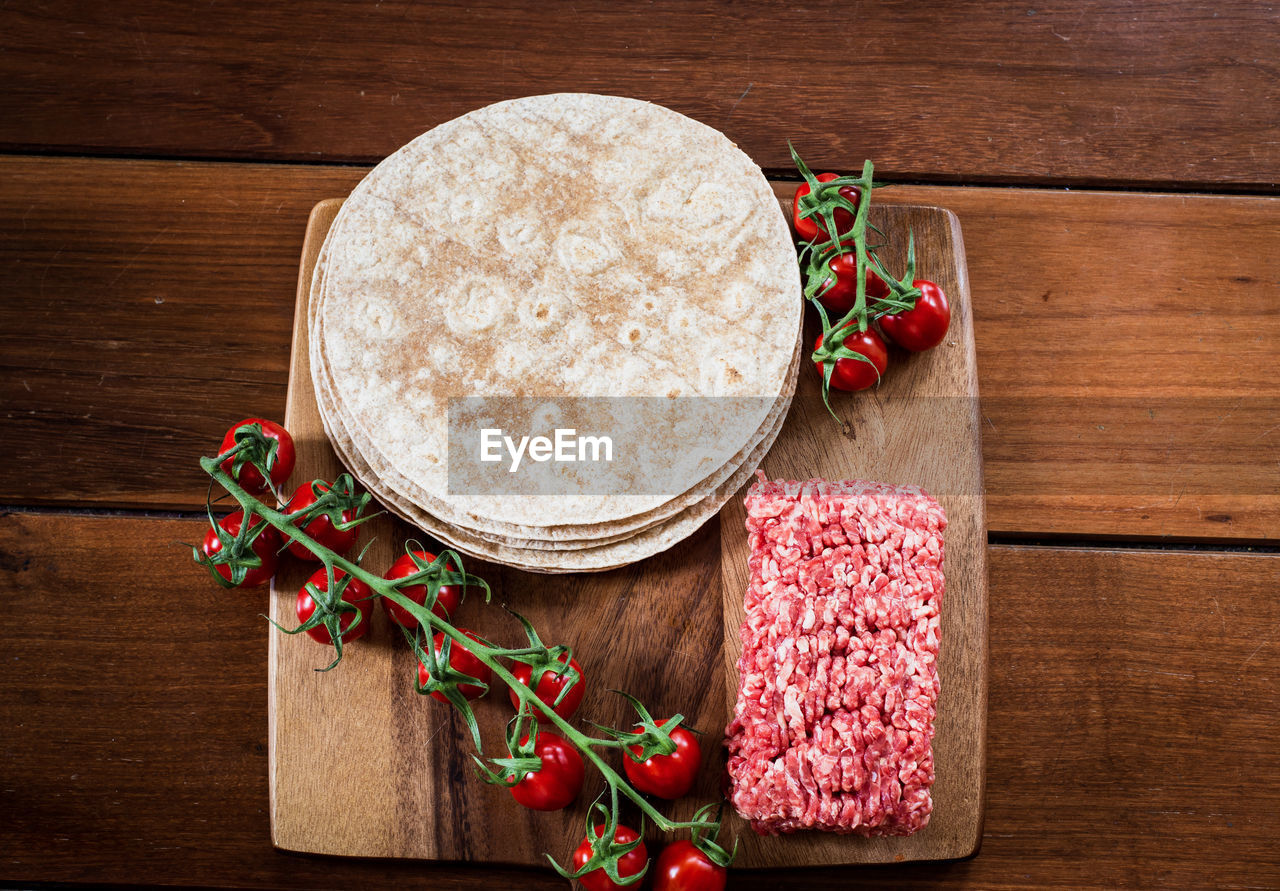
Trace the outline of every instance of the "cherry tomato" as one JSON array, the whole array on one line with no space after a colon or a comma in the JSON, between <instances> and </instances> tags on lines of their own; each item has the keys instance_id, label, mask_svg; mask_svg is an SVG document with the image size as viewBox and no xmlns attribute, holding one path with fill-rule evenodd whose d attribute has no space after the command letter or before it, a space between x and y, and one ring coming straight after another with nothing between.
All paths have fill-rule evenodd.
<instances>
[{"instance_id":1,"label":"cherry tomato","mask_svg":"<svg viewBox=\"0 0 1280 891\"><path fill-rule=\"evenodd\" d=\"M624 878L641 873L647 865L648 853L645 845L642 841L638 846L621 857L618 864L619 877ZM587 891L612 891L616 889L637 888L639 883L625 886L620 885L609 878L603 868L598 868L580 876L578 880ZM585 865L591 857L591 840L585 837L573 855L574 872ZM625 844L638 840L639 834L629 827L618 825L614 835L615 842ZM603 835L603 827L598 825L593 828L592 836L598 839Z\"/></svg>"},{"instance_id":2,"label":"cherry tomato","mask_svg":"<svg viewBox=\"0 0 1280 891\"><path fill-rule=\"evenodd\" d=\"M550 706L554 704L562 689L571 682L567 672L557 677L553 668L548 668L543 671L535 689L538 699ZM567 664L578 672L578 681L569 690L559 704L554 709L555 713L567 720L575 713L581 702L585 691L585 677L577 660L571 658ZM533 668L525 662L515 662L512 672L520 683L527 687L531 685ZM521 700L515 690L509 690L509 697L514 707L520 709ZM558 661L563 664L566 658L563 653Z\"/></svg>"},{"instance_id":3,"label":"cherry tomato","mask_svg":"<svg viewBox=\"0 0 1280 891\"><path fill-rule=\"evenodd\" d=\"M677 799L689 792L695 782L700 767L701 755L700 747L693 733L681 725L669 732L677 750L669 755L656 754L642 762L624 755L623 764L626 775L637 790L669 800ZM638 757L642 751L639 745L628 747L631 753ZM658 721L659 727L665 727L666 721ZM637 727L636 733L643 728Z\"/></svg>"},{"instance_id":4,"label":"cherry tomato","mask_svg":"<svg viewBox=\"0 0 1280 891\"><path fill-rule=\"evenodd\" d=\"M831 315L831 319L833 323L855 306L857 291L857 264L856 253L846 253L832 258L828 264L835 282L824 292L820 292L818 299ZM889 296L889 287L868 263L865 273L866 284L865 293L868 306L873 300Z\"/></svg>"},{"instance_id":5,"label":"cherry tomato","mask_svg":"<svg viewBox=\"0 0 1280 891\"><path fill-rule=\"evenodd\" d=\"M654 891L724 891L727 879L727 869L714 863L688 839L669 844L657 858L654 873Z\"/></svg>"},{"instance_id":6,"label":"cherry tomato","mask_svg":"<svg viewBox=\"0 0 1280 891\"><path fill-rule=\"evenodd\" d=\"M535 739L535 754L542 760L541 770L526 773L517 785L510 787L511 794L519 804L531 810L550 811L562 809L574 801L580 792L584 777L584 768L581 756L575 747L557 734L540 730ZM513 772L507 779L515 777ZM528 742L526 736L522 744Z\"/></svg>"},{"instance_id":7,"label":"cherry tomato","mask_svg":"<svg viewBox=\"0 0 1280 891\"><path fill-rule=\"evenodd\" d=\"M817 240L826 241L831 239L820 216L802 218L802 199L811 192L808 182L800 184L793 198L793 223L798 237L802 240L810 242ZM844 208L837 208L833 214L838 234L843 235L853 229L854 215ZM849 200L856 209L859 202L859 192L854 186L845 186L838 189L838 194ZM816 176L817 181L824 183L837 179L838 175L834 173L823 173Z\"/></svg>"},{"instance_id":8,"label":"cherry tomato","mask_svg":"<svg viewBox=\"0 0 1280 891\"><path fill-rule=\"evenodd\" d=\"M281 425L269 420L258 418L247 418L232 426L224 436L220 449L219 455L236 446L235 435L236 430L243 426L256 423L260 425L263 432L266 436L278 442L275 460L270 471L271 482L278 488L286 481L294 468L296 457L294 444L291 436ZM235 477L244 489L254 495L265 493L268 487L260 471L246 462ZM234 463L233 457L222 462L221 469L231 474Z\"/></svg>"},{"instance_id":9,"label":"cherry tomato","mask_svg":"<svg viewBox=\"0 0 1280 891\"><path fill-rule=\"evenodd\" d=\"M871 363L851 358L839 358L831 375L830 387L845 391L855 391L865 389L875 384L887 369L888 355L884 342L874 330L870 329L864 332L855 332L848 334L843 344L853 351L868 357ZM815 344L815 350L819 349L823 342L820 334ZM819 363L815 363L821 375L823 369Z\"/></svg>"},{"instance_id":10,"label":"cherry tomato","mask_svg":"<svg viewBox=\"0 0 1280 891\"><path fill-rule=\"evenodd\" d=\"M357 541L358 529L354 527L346 530L336 529L327 515L322 514L310 520L302 527L302 531L321 544L341 555L345 555ZM285 512L290 513L305 509L318 500L317 489L320 494L328 492L331 487L326 483L317 481L298 487L285 506ZM291 542L288 551L301 559L316 562L321 560L299 542ZM356 518L355 509L341 512L342 522L350 522Z\"/></svg>"},{"instance_id":11,"label":"cherry tomato","mask_svg":"<svg viewBox=\"0 0 1280 891\"><path fill-rule=\"evenodd\" d=\"M255 587L261 585L273 577L278 565L278 554L281 544L279 533L259 517L255 517L251 531L266 526L251 543L252 552L261 560L261 566L249 569L239 587ZM239 534L244 520L244 511L237 510L217 522L223 532L222 537L229 539ZM205 555L211 557L222 550L223 543L218 533L211 527L205 534L201 549ZM219 564L214 567L219 574L229 582L232 578L231 568L225 564Z\"/></svg>"},{"instance_id":12,"label":"cherry tomato","mask_svg":"<svg viewBox=\"0 0 1280 891\"><path fill-rule=\"evenodd\" d=\"M342 590L341 600L355 605L361 618L359 625L352 630L348 631L355 619L356 612L343 612L339 624L340 634L344 645L362 637L368 632L372 613L372 591L366 584L352 577ZM304 584L298 593L296 605L297 616L302 623L308 621L318 607ZM323 644L332 644L333 640L327 627L323 625L318 625L305 632L314 640ZM322 567L307 580L323 593L329 590L327 571ZM335 581L340 581L347 575L342 569L335 569Z\"/></svg>"},{"instance_id":13,"label":"cherry tomato","mask_svg":"<svg viewBox=\"0 0 1280 891\"><path fill-rule=\"evenodd\" d=\"M930 349L942 342L949 327L950 309L946 294L932 281L913 280L913 285L922 291L913 310L892 315L883 316L878 320L883 333L905 349L916 352Z\"/></svg>"},{"instance_id":14,"label":"cherry tomato","mask_svg":"<svg viewBox=\"0 0 1280 891\"><path fill-rule=\"evenodd\" d=\"M454 585L444 585L439 588L436 601L431 612L440 618L448 620L461 603L461 587ZM411 629L417 626L418 622L409 611L385 597L381 599L385 612L392 621L403 627ZM383 578L393 581L409 576L421 571L407 552L395 561ZM398 591L420 605L425 604L428 591L426 583L401 587ZM412 552L427 563L435 561L437 555L420 550ZM445 568L450 571L455 571L452 563L447 563Z\"/></svg>"},{"instance_id":15,"label":"cherry tomato","mask_svg":"<svg viewBox=\"0 0 1280 891\"><path fill-rule=\"evenodd\" d=\"M456 640L451 640L449 664L453 670L474 678L486 684L491 683L492 673L490 668ZM484 696L486 688L473 684L459 684L458 691L469 700ZM433 644L435 656L439 661L446 636L442 631L433 636ZM430 673L424 663L419 663L419 684L426 684L430 679ZM479 637L469 630L459 629L467 637L479 643L483 643ZM447 703L447 698L438 690L431 694L436 700Z\"/></svg>"}]
</instances>

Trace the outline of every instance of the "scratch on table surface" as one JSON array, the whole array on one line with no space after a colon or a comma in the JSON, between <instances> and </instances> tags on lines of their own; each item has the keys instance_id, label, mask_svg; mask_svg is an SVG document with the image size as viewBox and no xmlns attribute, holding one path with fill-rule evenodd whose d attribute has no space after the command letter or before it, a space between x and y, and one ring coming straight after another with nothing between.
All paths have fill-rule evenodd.
<instances>
[{"instance_id":1,"label":"scratch on table surface","mask_svg":"<svg viewBox=\"0 0 1280 891\"><path fill-rule=\"evenodd\" d=\"M139 61L145 61L145 54L144 49L149 49L149 44L146 37L146 29L140 21L139 17L135 16L132 21L137 29L131 36Z\"/></svg>"},{"instance_id":2,"label":"scratch on table surface","mask_svg":"<svg viewBox=\"0 0 1280 891\"><path fill-rule=\"evenodd\" d=\"M1225 620L1225 617L1221 611L1219 602L1216 595L1211 595L1215 611L1219 616L1224 636L1226 635L1227 631Z\"/></svg>"},{"instance_id":3,"label":"scratch on table surface","mask_svg":"<svg viewBox=\"0 0 1280 891\"><path fill-rule=\"evenodd\" d=\"M46 265L42 271L38 287L39 296L43 299L45 295L44 289L46 276L49 270L64 250L60 247L51 259Z\"/></svg>"},{"instance_id":4,"label":"scratch on table surface","mask_svg":"<svg viewBox=\"0 0 1280 891\"><path fill-rule=\"evenodd\" d=\"M1267 428L1253 438L1250 442L1255 442L1270 435L1273 432L1280 429L1280 424L1278 424Z\"/></svg>"},{"instance_id":5,"label":"scratch on table surface","mask_svg":"<svg viewBox=\"0 0 1280 891\"><path fill-rule=\"evenodd\" d=\"M1079 26L1085 15L1086 11L1082 9L1080 14L1072 25L1068 34L1064 35L1054 29L1050 29L1052 34L1065 42L1069 42L1075 34Z\"/></svg>"},{"instance_id":6,"label":"scratch on table surface","mask_svg":"<svg viewBox=\"0 0 1280 891\"><path fill-rule=\"evenodd\" d=\"M746 97L754 85L754 82L749 82L747 86L734 103L730 110L726 119L731 118L734 112L743 99Z\"/></svg>"},{"instance_id":7,"label":"scratch on table surface","mask_svg":"<svg viewBox=\"0 0 1280 891\"><path fill-rule=\"evenodd\" d=\"M304 62L312 56L323 38L319 37L312 41L302 58Z\"/></svg>"},{"instance_id":8,"label":"scratch on table surface","mask_svg":"<svg viewBox=\"0 0 1280 891\"><path fill-rule=\"evenodd\" d=\"M50 349L35 368L36 371L40 371L45 368L50 358L54 356L57 351L56 349Z\"/></svg>"},{"instance_id":9,"label":"scratch on table surface","mask_svg":"<svg viewBox=\"0 0 1280 891\"><path fill-rule=\"evenodd\" d=\"M1128 674L1141 673L1153 674L1173 677L1181 679L1195 679L1197 675L1191 674L1151 669L1129 668L1124 671Z\"/></svg>"},{"instance_id":10,"label":"scratch on table surface","mask_svg":"<svg viewBox=\"0 0 1280 891\"><path fill-rule=\"evenodd\" d=\"M706 655L700 656L689 652L677 649L674 647L667 647L669 652L691 662L698 663L709 661ZM719 654L715 652L714 656L718 658Z\"/></svg>"},{"instance_id":11,"label":"scratch on table surface","mask_svg":"<svg viewBox=\"0 0 1280 891\"><path fill-rule=\"evenodd\" d=\"M1274 627L1271 633L1269 633L1265 639L1259 643L1249 655L1239 666L1239 670L1243 670L1245 667L1256 655L1264 646L1272 642L1272 636L1274 633Z\"/></svg>"},{"instance_id":12,"label":"scratch on table surface","mask_svg":"<svg viewBox=\"0 0 1280 891\"><path fill-rule=\"evenodd\" d=\"M1217 422L1210 428L1199 435L1195 442L1188 447L1193 453L1206 443L1242 405L1246 396L1240 396L1232 407L1217 418ZM1178 479L1188 462L1185 458L1173 470L1170 481L1170 495L1172 495ZM1181 500L1188 486L1184 485L1175 502L1174 507Z\"/></svg>"},{"instance_id":13,"label":"scratch on table surface","mask_svg":"<svg viewBox=\"0 0 1280 891\"><path fill-rule=\"evenodd\" d=\"M165 234L173 227L167 226L159 232L140 250L131 258L124 265L108 284L108 288L112 287L137 261L146 252Z\"/></svg>"},{"instance_id":14,"label":"scratch on table surface","mask_svg":"<svg viewBox=\"0 0 1280 891\"><path fill-rule=\"evenodd\" d=\"M425 745L430 743L438 737L447 725L442 722L430 736L426 741Z\"/></svg>"}]
</instances>

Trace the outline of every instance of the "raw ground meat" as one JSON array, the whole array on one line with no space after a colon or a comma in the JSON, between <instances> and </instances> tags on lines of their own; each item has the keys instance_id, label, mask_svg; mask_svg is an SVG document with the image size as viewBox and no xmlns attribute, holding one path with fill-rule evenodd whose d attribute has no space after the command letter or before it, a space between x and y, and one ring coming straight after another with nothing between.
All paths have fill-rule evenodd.
<instances>
[{"instance_id":1,"label":"raw ground meat","mask_svg":"<svg viewBox=\"0 0 1280 891\"><path fill-rule=\"evenodd\" d=\"M939 503L919 489L871 482L769 481L761 473L746 498L750 577L741 629L740 685L733 719L726 730L732 804L759 834L773 834L812 829L867 835L908 835L926 826L931 813L934 768L931 744L938 692L939 609L943 595L943 531L947 522Z\"/></svg>"}]
</instances>

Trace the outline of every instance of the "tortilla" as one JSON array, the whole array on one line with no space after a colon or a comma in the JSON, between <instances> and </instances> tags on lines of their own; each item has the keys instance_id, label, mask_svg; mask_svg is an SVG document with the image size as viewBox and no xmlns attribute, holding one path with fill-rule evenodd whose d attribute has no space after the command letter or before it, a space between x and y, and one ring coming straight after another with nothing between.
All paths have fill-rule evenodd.
<instances>
[{"instance_id":1,"label":"tortilla","mask_svg":"<svg viewBox=\"0 0 1280 891\"><path fill-rule=\"evenodd\" d=\"M761 171L720 133L665 109L635 100L561 93L503 103L461 117L424 135L380 164L352 194L326 240L311 307L311 365L326 429L357 446L378 489L395 488L400 502L488 536L568 542L646 533L721 490L767 438L794 386L795 345L802 307L797 266L785 220ZM725 420L737 446L726 462L691 473L686 486L673 495L635 495L635 481L620 480L616 494L593 496L458 496L447 491L445 413L450 395L763 395L759 412Z\"/></svg>"}]
</instances>

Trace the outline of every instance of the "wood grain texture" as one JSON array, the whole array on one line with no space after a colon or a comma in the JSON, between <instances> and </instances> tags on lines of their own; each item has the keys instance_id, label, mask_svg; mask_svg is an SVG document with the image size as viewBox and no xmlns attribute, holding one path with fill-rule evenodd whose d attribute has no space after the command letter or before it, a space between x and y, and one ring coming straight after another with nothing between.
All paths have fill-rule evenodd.
<instances>
[{"instance_id":1,"label":"wood grain texture","mask_svg":"<svg viewBox=\"0 0 1280 891\"><path fill-rule=\"evenodd\" d=\"M304 636L271 638L268 663L272 840L279 847L292 851L372 857L402 857L542 866L549 851L563 862L582 836L587 807L604 785L592 768L576 805L549 815L521 809L504 789L484 784L475 773L464 722L450 708L415 693L416 662L397 628L384 620L374 625L367 645L353 645L340 670L317 674L332 656ZM495 604L467 603L454 618L458 625L515 646L523 637L519 624L495 605L507 604L530 620L548 645L568 643L583 666L589 683L577 723L587 718L612 726L629 727L634 715L621 698L606 691L622 689L636 696L659 717L678 712L715 742L726 722L719 667L721 598L714 566L719 545L714 522L665 554L616 572L550 578L469 560L465 567L495 585ZM298 478L331 478L342 470L325 436L310 375L306 310L315 260L341 202L325 201L311 213L300 266L285 426L296 436ZM422 541L437 554L441 543L386 515L363 526L357 548L373 541L364 565L388 568L407 539ZM695 793L660 810L677 819L689 819L699 804L718 798L721 750L711 741ZM504 727L513 714L501 683L476 712L490 756L505 756ZM287 628L296 625L295 596L310 570L296 565L278 576L272 587L271 618Z\"/></svg>"},{"instance_id":2,"label":"wood grain texture","mask_svg":"<svg viewBox=\"0 0 1280 891\"><path fill-rule=\"evenodd\" d=\"M1270 887L1280 883L1280 697L1273 679L1280 673L1280 602L1268 595L1280 574L1280 555L997 547L989 549L991 658L985 831L980 855L964 862L867 869L819 869L787 874L807 887L960 888ZM38 882L146 883L248 887L400 887L427 882L434 888L563 888L566 884L543 869L528 872L409 861L306 857L274 852L269 841L267 732L265 591L222 592L175 542L199 538L203 521L11 513L0 515L0 626L4 780L0 785L0 880L26 885ZM637 584L616 597L610 628L572 628L601 684L630 683L612 655L618 628L637 629L652 589ZM100 569L142 542L148 550L146 570L121 579ZM776 888L778 872L735 873L733 888ZM690 546L714 552L718 545L711 530ZM696 607L663 621L696 624ZM518 595L548 602L559 594L542 589ZM406 703L427 722L433 703ZM609 705L602 693L583 707L594 712ZM695 588L700 579L669 579Z\"/></svg>"},{"instance_id":3,"label":"wood grain texture","mask_svg":"<svg viewBox=\"0 0 1280 891\"><path fill-rule=\"evenodd\" d=\"M722 129L776 175L789 176L787 137L816 165L848 169L870 155L884 178L921 182L1275 192L1280 162L1273 4L1090 1L1047 8L995 3L725 4L702 0L645 4L358 4L332 0L294 5L49 2L0 6L0 152L309 161L303 166L0 156L0 504L53 505L55 513L0 512L0 753L0 885L144 884L276 888L564 888L547 869L291 855L270 847L266 592L221 592L176 543L201 536L203 521L73 514L84 507L193 510L205 492L194 460L241 414L283 416L296 267L307 211L319 199L345 194L366 171L316 161L375 161L433 124L493 100L560 89L592 89L654 99ZM1280 256L1276 198L917 187L885 191L881 201L950 207L964 227L973 297L990 529L994 535L1252 542L1280 539L1280 429L1269 401L1280 396ZM989 547L990 647L986 817L981 854L964 862L735 873L731 887L983 888L1280 887L1280 600L1280 554ZM655 620L702 648L721 630L707 615L709 575L673 571L660 581L698 595L654 620L656 586L616 578L609 622L581 630L550 614L586 650L601 686L635 687L613 652ZM392 678L406 712L397 741L448 763L468 795L455 724L428 740L433 704L419 701ZM507 599L555 614L563 598L601 597L602 589L534 588L486 567ZM686 670L693 690L712 668L681 652L647 651L649 674ZM400 787L402 827L415 834L426 787ZM713 564L719 533L708 527L680 559ZM833 58L798 65L823 23ZM526 845L542 828L506 821L496 831ZM683 706L690 692L665 690L658 705ZM583 710L614 717L603 694ZM470 846L473 829L436 846ZM393 646L381 623L370 648Z\"/></svg>"},{"instance_id":4,"label":"wood grain texture","mask_svg":"<svg viewBox=\"0 0 1280 891\"><path fill-rule=\"evenodd\" d=\"M936 203L950 208L962 222L970 263L983 423L983 456L989 528L1006 534L1109 536L1131 539L1273 539L1280 535L1280 303L1274 298L1280 286L1280 199L1236 199L1217 196L1128 195L1047 191L893 187L879 194L879 201Z\"/></svg>"},{"instance_id":5,"label":"wood grain texture","mask_svg":"<svg viewBox=\"0 0 1280 891\"><path fill-rule=\"evenodd\" d=\"M779 837L758 837L737 817L731 824L742 842L741 865L749 867L955 859L972 855L980 842L985 764L987 663L987 552L973 323L963 241L956 217L944 209L913 206L873 207L870 220L883 232L881 256L891 270L904 267L908 232L913 232L919 259L918 275L938 283L951 298L952 321L944 343L923 355L893 351L888 372L874 394L833 394L832 405L851 428L846 436L824 409L817 375L803 375L790 416L761 469L772 479L862 479L921 486L937 498L949 517L945 537L946 590L941 615L939 670L941 688L933 744L937 776L932 791L934 810L928 826L912 837L868 839L809 832ZM736 696L749 552L742 499L734 498L721 513L721 571L724 608L724 664L727 707L731 714ZM809 341L817 337L819 326L810 324Z\"/></svg>"},{"instance_id":6,"label":"wood grain texture","mask_svg":"<svg viewBox=\"0 0 1280 891\"><path fill-rule=\"evenodd\" d=\"M1245 0L1200 4L1082 2L1057 6L1012 6L999 2L809 4L801 11L777 4L701 2L533 4L511 0L478 6L453 3L359 4L334 0L290 7L234 2L202 7L130 0L105 6L58 0L49 3L8 5L0 15L0 148L206 157L374 161L430 127L496 100L567 90L628 95L659 102L723 130L768 169L789 169L786 138L823 165L874 155L886 175L913 180L1023 183L1209 185L1220 188L1274 188L1280 168L1280 125L1269 110L1277 99L1273 35L1280 21L1274 8Z\"/></svg>"},{"instance_id":7,"label":"wood grain texture","mask_svg":"<svg viewBox=\"0 0 1280 891\"><path fill-rule=\"evenodd\" d=\"M991 189L892 187L877 200L949 206L964 227L973 300L982 402L989 528L995 533L1254 541L1280 538L1280 433L1268 402L1280 398L1280 253L1274 235L1280 199ZM294 288L307 211L318 199L346 193L365 171L353 168L0 158L0 418L0 447L14 472L0 475L0 503L198 509L206 488L192 458L220 439L224 427L245 414L283 415Z\"/></svg>"},{"instance_id":8,"label":"wood grain texture","mask_svg":"<svg viewBox=\"0 0 1280 891\"><path fill-rule=\"evenodd\" d=\"M191 456L218 443L227 426L248 415L282 416L298 255L309 209L324 196L351 189L363 171L255 165L227 166L45 159L1 159L0 164L0 214L6 232L0 240L0 411L5 421L1 450L21 473L3 473L0 499L7 502L198 509L208 484Z\"/></svg>"}]
</instances>

